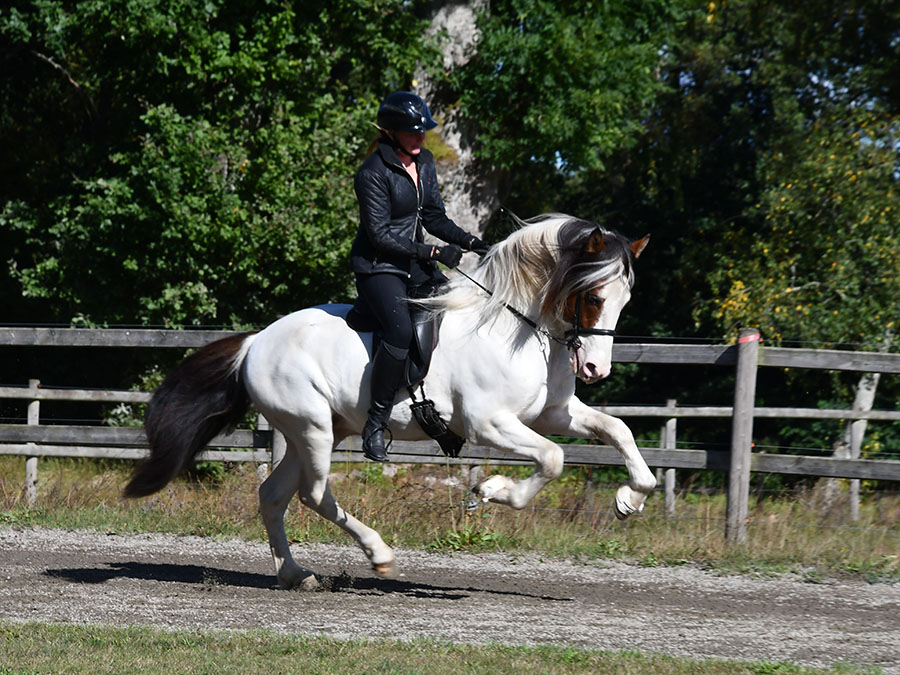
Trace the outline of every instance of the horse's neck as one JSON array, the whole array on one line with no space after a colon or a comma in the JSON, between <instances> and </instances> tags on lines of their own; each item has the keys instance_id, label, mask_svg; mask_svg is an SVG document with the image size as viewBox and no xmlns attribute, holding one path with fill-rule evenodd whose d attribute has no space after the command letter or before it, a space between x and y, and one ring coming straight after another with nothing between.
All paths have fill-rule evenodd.
<instances>
[{"instance_id":1,"label":"horse's neck","mask_svg":"<svg viewBox=\"0 0 900 675\"><path fill-rule=\"evenodd\" d=\"M444 334L452 340L458 337L477 336L478 340L482 340L493 345L496 350L504 352L518 359L520 357L539 359L528 366L538 368L538 363L546 363L548 371L559 368L568 358L565 347L548 338L545 333L532 327L512 312L503 308L499 316L479 324L477 313L468 311L452 311L445 314L440 331L440 344L444 344ZM536 316L537 308L532 306L521 313L527 317ZM507 366L505 362L499 365Z\"/></svg>"}]
</instances>

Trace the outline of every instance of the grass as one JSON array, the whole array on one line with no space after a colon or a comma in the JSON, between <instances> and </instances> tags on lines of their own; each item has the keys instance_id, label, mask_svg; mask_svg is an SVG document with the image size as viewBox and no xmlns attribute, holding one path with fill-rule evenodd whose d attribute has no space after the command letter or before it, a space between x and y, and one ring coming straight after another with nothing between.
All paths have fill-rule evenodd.
<instances>
[{"instance_id":1,"label":"grass","mask_svg":"<svg viewBox=\"0 0 900 675\"><path fill-rule=\"evenodd\" d=\"M48 673L71 672L113 673L300 673L337 675L363 673L487 674L492 673L599 673L671 675L689 673L694 675L853 673L875 673L879 670L860 670L850 666L822 670L779 663L743 663L735 661L703 661L627 651L608 651L546 646L534 647L456 645L432 640L396 641L347 641L263 632L166 631L144 627L123 628L0 621L0 673Z\"/></svg>"},{"instance_id":2,"label":"grass","mask_svg":"<svg viewBox=\"0 0 900 675\"><path fill-rule=\"evenodd\" d=\"M617 559L648 566L694 564L725 573L774 575L792 572L813 583L838 575L851 575L872 582L900 580L900 495L870 495L861 506L859 523L848 524L840 508L824 512L816 490L751 503L747 543L741 547L728 546L724 540L725 498L721 495L690 494L677 500L675 517L665 517L661 495L651 496L642 515L620 523L609 510L616 485L594 484L582 471L572 470L546 488L529 508L519 511L488 503L470 512L466 507L466 479L458 467L396 466L397 474L386 476L380 464L341 464L333 467L333 490L343 507L377 530L391 546L446 551L536 551L544 555L584 561ZM265 537L258 513L256 490L258 481L254 465L240 464L218 472L216 484L178 480L155 496L140 500L124 500L119 496L133 465L127 462L47 458L40 459L37 505L28 508L24 498L24 457L0 457L0 525L37 526L130 533L153 532L261 540ZM285 523L290 540L350 544L349 538L338 528L293 501ZM496 471L521 476L526 471L520 467L494 467Z\"/></svg>"}]
</instances>

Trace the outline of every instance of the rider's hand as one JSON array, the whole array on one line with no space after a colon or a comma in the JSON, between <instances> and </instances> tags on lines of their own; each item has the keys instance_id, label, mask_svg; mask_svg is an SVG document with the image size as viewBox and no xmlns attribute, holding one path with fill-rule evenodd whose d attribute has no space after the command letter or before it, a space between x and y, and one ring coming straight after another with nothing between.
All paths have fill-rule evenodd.
<instances>
[{"instance_id":1,"label":"rider's hand","mask_svg":"<svg viewBox=\"0 0 900 675\"><path fill-rule=\"evenodd\" d=\"M474 252L480 256L484 256L489 250L490 246L485 242L476 236L473 236L468 244L468 250Z\"/></svg>"},{"instance_id":2,"label":"rider's hand","mask_svg":"<svg viewBox=\"0 0 900 675\"><path fill-rule=\"evenodd\" d=\"M462 255L462 250L459 246L452 244L444 244L446 245L435 246L433 251L432 258L442 263L450 268L455 268L460 262Z\"/></svg>"},{"instance_id":3,"label":"rider's hand","mask_svg":"<svg viewBox=\"0 0 900 675\"><path fill-rule=\"evenodd\" d=\"M416 243L416 256L419 261L430 261L434 256L435 247L429 244L421 243Z\"/></svg>"}]
</instances>

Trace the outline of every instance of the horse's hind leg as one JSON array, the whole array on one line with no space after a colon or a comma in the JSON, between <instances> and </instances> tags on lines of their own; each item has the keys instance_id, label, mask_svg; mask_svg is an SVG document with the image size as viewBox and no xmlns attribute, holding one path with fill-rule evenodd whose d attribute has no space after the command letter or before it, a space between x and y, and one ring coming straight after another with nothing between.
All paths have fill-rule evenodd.
<instances>
[{"instance_id":1,"label":"horse's hind leg","mask_svg":"<svg viewBox=\"0 0 900 675\"><path fill-rule=\"evenodd\" d=\"M335 442L330 429L323 429L318 431L308 430L305 436L308 452L302 453L299 458L301 463L299 492L302 503L314 510L328 520L336 524L350 534L363 550L377 575L392 579L398 573L393 552L384 542L378 532L367 526L345 511L336 501L331 492L328 476L330 469L331 455Z\"/></svg>"},{"instance_id":2,"label":"horse's hind leg","mask_svg":"<svg viewBox=\"0 0 900 675\"><path fill-rule=\"evenodd\" d=\"M299 587L305 590L314 590L319 584L313 572L298 565L293 559L284 526L284 515L293 496L298 490L300 482L300 463L296 446L289 439L286 454L272 473L259 488L260 512L266 529L275 567L275 573L279 585L285 588Z\"/></svg>"}]
</instances>

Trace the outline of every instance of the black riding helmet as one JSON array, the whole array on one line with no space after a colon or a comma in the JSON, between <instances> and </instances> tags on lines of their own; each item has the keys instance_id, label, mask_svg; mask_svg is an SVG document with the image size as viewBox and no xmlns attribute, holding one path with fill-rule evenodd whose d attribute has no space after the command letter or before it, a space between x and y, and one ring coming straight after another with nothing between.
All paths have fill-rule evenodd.
<instances>
[{"instance_id":1,"label":"black riding helmet","mask_svg":"<svg viewBox=\"0 0 900 675\"><path fill-rule=\"evenodd\" d=\"M413 93L400 91L388 95L380 105L377 115L377 126L386 131L424 132L437 126L437 122L432 118L429 108L423 99Z\"/></svg>"}]
</instances>

